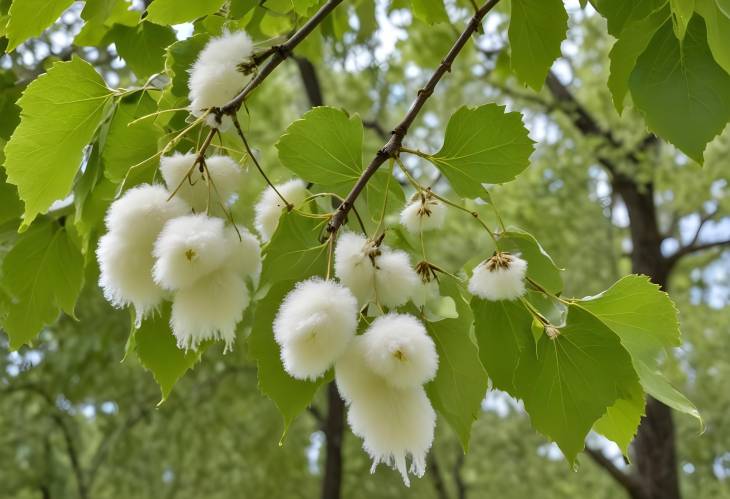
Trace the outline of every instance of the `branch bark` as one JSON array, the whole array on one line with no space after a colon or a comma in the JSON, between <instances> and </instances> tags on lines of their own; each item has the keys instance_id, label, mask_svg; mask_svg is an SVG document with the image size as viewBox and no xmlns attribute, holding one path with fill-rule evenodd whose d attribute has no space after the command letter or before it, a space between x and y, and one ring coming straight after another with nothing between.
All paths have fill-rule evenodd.
<instances>
[{"instance_id":1,"label":"branch bark","mask_svg":"<svg viewBox=\"0 0 730 499\"><path fill-rule=\"evenodd\" d=\"M649 499L639 480L634 476L628 474L620 469L600 451L586 446L585 451L592 460L609 474L614 480L622 485L632 499Z\"/></svg>"},{"instance_id":2,"label":"branch bark","mask_svg":"<svg viewBox=\"0 0 730 499\"><path fill-rule=\"evenodd\" d=\"M376 154L359 178L348 195L339 207L328 224L327 229L328 233L335 233L344 222L355 201L369 180L386 160L397 155L408 130L445 73L450 72L452 64L472 35L479 29L482 20L491 9L497 4L500 0L489 0L477 10L424 87L420 89L416 98L403 119L392 131L390 138Z\"/></svg>"}]
</instances>

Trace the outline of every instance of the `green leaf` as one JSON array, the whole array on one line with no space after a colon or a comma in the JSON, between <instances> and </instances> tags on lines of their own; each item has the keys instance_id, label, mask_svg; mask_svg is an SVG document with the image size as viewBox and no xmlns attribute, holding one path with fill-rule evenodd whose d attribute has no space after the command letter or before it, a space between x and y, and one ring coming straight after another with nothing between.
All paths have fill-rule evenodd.
<instances>
[{"instance_id":1,"label":"green leaf","mask_svg":"<svg viewBox=\"0 0 730 499\"><path fill-rule=\"evenodd\" d=\"M324 106L316 107L304 114L302 118L293 122L287 129L276 144L280 161L288 169L304 180L320 185L330 186L355 181L362 171L362 159L363 127L359 115L349 116L342 110Z\"/></svg>"},{"instance_id":2,"label":"green leaf","mask_svg":"<svg viewBox=\"0 0 730 499\"><path fill-rule=\"evenodd\" d=\"M0 225L8 221L19 218L22 214L23 210L23 206L19 199L16 187L7 183L5 171L0 168Z\"/></svg>"},{"instance_id":3,"label":"green leaf","mask_svg":"<svg viewBox=\"0 0 730 499\"><path fill-rule=\"evenodd\" d=\"M559 294L563 288L563 284L561 271L535 238L529 233L516 229L512 229L501 234L498 240L500 249L514 253L520 253L522 259L528 261L527 277L539 284L542 288L555 294Z\"/></svg>"},{"instance_id":4,"label":"green leaf","mask_svg":"<svg viewBox=\"0 0 730 499\"><path fill-rule=\"evenodd\" d=\"M485 196L482 183L503 183L513 179L529 165L529 158L533 150L533 141L529 138L519 113L515 112L506 113L504 107L493 103L473 108L463 106L452 115L447 125L444 142L441 150L429 158L440 171L446 176L455 192L463 197L476 198Z\"/></svg>"},{"instance_id":5,"label":"green leaf","mask_svg":"<svg viewBox=\"0 0 730 499\"><path fill-rule=\"evenodd\" d=\"M23 42L39 35L48 27L57 20L62 13L72 4L74 0L17 0L12 2L9 12L9 19L7 24L6 35L9 41L6 51L10 52Z\"/></svg>"},{"instance_id":6,"label":"green leaf","mask_svg":"<svg viewBox=\"0 0 730 499\"><path fill-rule=\"evenodd\" d=\"M645 398L641 385L637 383L631 390L628 396L625 398L618 399L596 423L593 429L618 445L624 455L628 457L628 448L636 433L642 417L645 413Z\"/></svg>"},{"instance_id":7,"label":"green leaf","mask_svg":"<svg viewBox=\"0 0 730 499\"><path fill-rule=\"evenodd\" d=\"M676 308L667 294L663 292L645 276L631 275L622 278L602 294L580 300L580 306L594 315L617 334L626 348L635 356L656 356L664 349L680 345L680 334Z\"/></svg>"},{"instance_id":8,"label":"green leaf","mask_svg":"<svg viewBox=\"0 0 730 499\"><path fill-rule=\"evenodd\" d=\"M516 396L517 392L514 383L515 374L524 350L530 349L534 352L534 342L531 332L532 316L519 301L494 301L484 300L474 297L471 302L471 306L474 316L474 331L479 347L479 356L494 387Z\"/></svg>"},{"instance_id":9,"label":"green leaf","mask_svg":"<svg viewBox=\"0 0 730 499\"><path fill-rule=\"evenodd\" d=\"M630 78L629 85L635 106L644 116L649 128L663 138L677 146L680 150L699 163L703 163L703 152L707 143L722 131L730 118L730 77L714 60L707 44L705 25L700 16L693 16L682 44L674 36L671 23L667 22L655 35L646 50L639 58Z\"/></svg>"},{"instance_id":10,"label":"green leaf","mask_svg":"<svg viewBox=\"0 0 730 499\"><path fill-rule=\"evenodd\" d=\"M424 387L435 408L444 418L459 436L464 452L468 451L472 423L476 420L481 412L481 403L487 391L487 376L480 362L478 349L470 337L470 330L472 322L472 313L459 291L458 287L452 279L445 279L441 285L441 293L453 299L459 318L441 320L437 322L427 322L426 327L435 344L439 358L439 365L436 377Z\"/></svg>"},{"instance_id":11,"label":"green leaf","mask_svg":"<svg viewBox=\"0 0 730 499\"><path fill-rule=\"evenodd\" d=\"M10 348L14 350L25 344L29 344L44 326L53 323L61 311L73 317L75 305L82 286L84 270L84 261L79 249L75 247L65 228L55 221L41 220L20 236L3 261L2 286L13 300L8 306L4 327L10 339Z\"/></svg>"},{"instance_id":12,"label":"green leaf","mask_svg":"<svg viewBox=\"0 0 730 499\"><path fill-rule=\"evenodd\" d=\"M725 14L721 11L720 4L715 2L715 0L696 0L696 6L697 12L704 18L707 30L707 41L716 62L728 73L730 73L730 10ZM728 0L728 10L730 7L730 0Z\"/></svg>"},{"instance_id":13,"label":"green leaf","mask_svg":"<svg viewBox=\"0 0 730 499\"><path fill-rule=\"evenodd\" d=\"M165 67L167 72L171 79L171 93L180 97L187 97L188 93L189 69L197 58L198 54L204 47L211 37L207 34L197 34L187 39L176 42L169 46L166 51Z\"/></svg>"},{"instance_id":14,"label":"green leaf","mask_svg":"<svg viewBox=\"0 0 730 499\"><path fill-rule=\"evenodd\" d=\"M380 219L384 206L386 215L401 210L405 202L405 194L399 182L393 177L392 172L384 167L381 167L370 179L366 185L365 196L367 200L367 206L370 217L372 221L377 223Z\"/></svg>"},{"instance_id":15,"label":"green leaf","mask_svg":"<svg viewBox=\"0 0 730 499\"><path fill-rule=\"evenodd\" d=\"M104 172L107 178L113 182L117 183L124 179L131 166L139 165L135 169L143 169L157 164L158 160L156 156L158 143L158 139L162 136L162 131L155 123L154 117L150 117L130 125L135 119L148 115L157 111L157 105L153 98L146 92L138 92L128 96L118 104L111 121L102 152L102 158L104 162Z\"/></svg>"},{"instance_id":16,"label":"green leaf","mask_svg":"<svg viewBox=\"0 0 730 499\"><path fill-rule=\"evenodd\" d=\"M618 113L622 113L625 97L629 90L629 78L636 64L638 58L646 49L657 30L666 22L670 15L670 10L666 6L646 17L630 24L622 31L620 37L613 46L609 55L610 61L610 72L608 80L608 86L611 92L614 105Z\"/></svg>"},{"instance_id":17,"label":"green leaf","mask_svg":"<svg viewBox=\"0 0 730 499\"><path fill-rule=\"evenodd\" d=\"M319 243L319 236L322 230L321 221L317 219L303 216L294 212L282 213L277 229L272 238L264 250L264 259L261 278L261 283L272 283L280 281L293 279L302 280L314 275L325 275L327 262L327 244Z\"/></svg>"},{"instance_id":18,"label":"green leaf","mask_svg":"<svg viewBox=\"0 0 730 499\"><path fill-rule=\"evenodd\" d=\"M726 17L730 17L730 0L715 0L717 5L720 10Z\"/></svg>"},{"instance_id":19,"label":"green leaf","mask_svg":"<svg viewBox=\"0 0 730 499\"><path fill-rule=\"evenodd\" d=\"M615 334L591 314L577 306L569 306L566 324L555 339L550 339L545 333L537 344L537 356L532 349L525 349L515 376L515 385L535 428L556 442L570 464L574 465L577 454L583 449L586 436L597 420L619 399L628 397L636 387L638 380L637 375L632 366L630 357Z\"/></svg>"},{"instance_id":20,"label":"green leaf","mask_svg":"<svg viewBox=\"0 0 730 499\"><path fill-rule=\"evenodd\" d=\"M144 21L135 27L131 27L117 24L110 32L110 39L115 43L118 52L139 80L143 80L152 75L163 71L165 51L168 46L176 41L176 37L172 28L160 26L156 24Z\"/></svg>"},{"instance_id":21,"label":"green leaf","mask_svg":"<svg viewBox=\"0 0 730 499\"><path fill-rule=\"evenodd\" d=\"M0 140L5 140L9 139L20 120L20 109L16 103L21 94L21 86L16 84L16 77L13 72L0 70L0 115L3 119L0 122Z\"/></svg>"},{"instance_id":22,"label":"green leaf","mask_svg":"<svg viewBox=\"0 0 730 499\"><path fill-rule=\"evenodd\" d=\"M561 0L512 0L512 9L508 32L511 54L511 60L512 68L518 78L523 84L528 85L537 91L541 89L552 64L561 54L561 43L566 37L568 16Z\"/></svg>"},{"instance_id":23,"label":"green leaf","mask_svg":"<svg viewBox=\"0 0 730 499\"><path fill-rule=\"evenodd\" d=\"M69 62L56 63L49 71L32 82L27 88L18 102L21 108L21 123L15 130L5 149L8 182L18 186L19 195L25 204L23 227L27 227L39 213L44 212L55 201L63 198L69 193L72 183L81 163L83 148L89 143L105 114L105 110L112 94L90 64L74 56Z\"/></svg>"},{"instance_id":24,"label":"green leaf","mask_svg":"<svg viewBox=\"0 0 730 499\"><path fill-rule=\"evenodd\" d=\"M628 350L645 391L671 407L697 418L701 423L701 418L696 408L684 396L671 386L656 369L658 357L663 350L680 345L680 334L676 308L670 298L646 277L631 275L623 278L606 291L597 296L585 298L579 302L579 306L592 314L619 336L624 347Z\"/></svg>"},{"instance_id":25,"label":"green leaf","mask_svg":"<svg viewBox=\"0 0 730 499\"><path fill-rule=\"evenodd\" d=\"M444 6L443 0L411 0L412 10L415 17L428 24L432 25L436 23L444 22L448 23L449 19Z\"/></svg>"},{"instance_id":26,"label":"green leaf","mask_svg":"<svg viewBox=\"0 0 730 499\"><path fill-rule=\"evenodd\" d=\"M133 338L127 341L134 349L142 365L151 372L161 391L160 405L168 398L175 383L190 369L199 361L205 348L201 346L198 350L185 352L177 347L176 342L169 325L171 309L171 304L165 301L159 312L144 320L138 329L133 332Z\"/></svg>"},{"instance_id":27,"label":"green leaf","mask_svg":"<svg viewBox=\"0 0 730 499\"><path fill-rule=\"evenodd\" d=\"M694 12L695 0L669 0L672 13L673 28L676 36L679 40L683 39L686 33L687 27Z\"/></svg>"},{"instance_id":28,"label":"green leaf","mask_svg":"<svg viewBox=\"0 0 730 499\"><path fill-rule=\"evenodd\" d=\"M203 16L215 13L219 10L225 2L225 0L198 0L192 1L166 0L154 0L147 9L148 15L146 19L151 22L163 25L169 25L178 24L194 20Z\"/></svg>"},{"instance_id":29,"label":"green leaf","mask_svg":"<svg viewBox=\"0 0 730 499\"><path fill-rule=\"evenodd\" d=\"M642 19L666 4L668 0L591 0L591 2L598 12L606 18L608 27L609 34L619 38L625 28L632 23Z\"/></svg>"},{"instance_id":30,"label":"green leaf","mask_svg":"<svg viewBox=\"0 0 730 499\"><path fill-rule=\"evenodd\" d=\"M248 340L249 349L252 356L256 361L258 370L258 386L260 391L274 402L282 415L284 422L283 440L292 421L309 406L318 388L329 376L324 376L315 381L305 381L294 379L284 370L280 356L280 349L274 338L272 324L284 297L295 285L295 281L282 281L273 285L265 297L258 302L254 314L254 321L251 334Z\"/></svg>"}]
</instances>

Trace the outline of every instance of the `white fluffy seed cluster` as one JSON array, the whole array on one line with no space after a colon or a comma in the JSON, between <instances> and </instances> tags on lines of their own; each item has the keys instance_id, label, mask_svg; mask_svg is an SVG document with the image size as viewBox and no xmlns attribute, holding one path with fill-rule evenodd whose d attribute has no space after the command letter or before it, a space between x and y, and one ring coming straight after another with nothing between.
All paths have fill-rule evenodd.
<instances>
[{"instance_id":1,"label":"white fluffy seed cluster","mask_svg":"<svg viewBox=\"0 0 730 499\"><path fill-rule=\"evenodd\" d=\"M525 294L525 279L527 268L527 261L505 252L498 252L492 257L476 266L468 285L469 292L474 295L491 301L514 300Z\"/></svg>"},{"instance_id":2,"label":"white fluffy seed cluster","mask_svg":"<svg viewBox=\"0 0 730 499\"><path fill-rule=\"evenodd\" d=\"M160 170L169 191L176 191L176 196L187 202L195 212L200 213L210 207L216 211L219 207L218 202L226 204L241 185L242 171L240 165L230 157L221 155L216 155L206 158L207 175L199 169L195 162L197 155L193 153L182 154L176 153L170 156L161 157Z\"/></svg>"},{"instance_id":3,"label":"white fluffy seed cluster","mask_svg":"<svg viewBox=\"0 0 730 499\"><path fill-rule=\"evenodd\" d=\"M413 298L420 280L412 266L408 255L403 251L391 249L352 232L345 232L339 237L335 252L335 273L342 283L350 289L358 300L360 306L373 301L388 307L395 307L403 305Z\"/></svg>"},{"instance_id":4,"label":"white fluffy seed cluster","mask_svg":"<svg viewBox=\"0 0 730 499\"><path fill-rule=\"evenodd\" d=\"M227 225L223 219L193 212L201 197L193 184L189 190L179 189L180 196L170 196L170 191L162 186L145 184L129 190L111 205L106 216L107 233L99 241L97 256L101 272L99 281L107 299L116 307L134 306L137 326L166 299L172 299L171 327L180 349L196 349L202 341L222 339L229 350L235 338L235 328L250 300L245 278L257 279L261 269L260 245L257 239L244 228ZM163 175L170 186L186 176L193 163L186 154L162 159ZM223 157L212 157L208 165L211 177L220 172L222 180L237 180L238 164ZM229 183L223 192L232 195L235 189Z\"/></svg>"},{"instance_id":5,"label":"white fluffy seed cluster","mask_svg":"<svg viewBox=\"0 0 730 499\"><path fill-rule=\"evenodd\" d=\"M239 64L247 62L253 54L253 43L250 37L243 31L232 32L226 32L220 36L210 40L199 54L197 59L190 70L189 89L190 108L193 115L197 117L203 115L205 111L213 107L222 107L238 94L244 87L249 77L238 68ZM206 119L209 126L223 130L227 129L232 123L231 117L224 116L219 120L214 114L209 114Z\"/></svg>"},{"instance_id":6,"label":"white fluffy seed cluster","mask_svg":"<svg viewBox=\"0 0 730 499\"><path fill-rule=\"evenodd\" d=\"M257 231L264 242L268 242L271 238L276 230L281 216L286 207L283 201L272 187L267 187L261 195L255 207L255 217L254 224ZM306 184L301 179L294 179L275 186L279 193L291 204L295 207L300 206L306 198L307 194Z\"/></svg>"},{"instance_id":7,"label":"white fluffy seed cluster","mask_svg":"<svg viewBox=\"0 0 730 499\"><path fill-rule=\"evenodd\" d=\"M436 419L435 413L422 385L435 376L438 364L438 358L434 344L421 323L414 316L391 313L380 317L373 322L363 335L355 337L346 352L335 364L335 377L338 388L348 406L348 422L354 434L362 438L364 448L373 460L372 473L380 462L390 466L400 472L405 484L409 487L408 471L420 477L424 474L426 466L426 455L432 444ZM411 466L407 468L407 461L410 456Z\"/></svg>"},{"instance_id":8,"label":"white fluffy seed cluster","mask_svg":"<svg viewBox=\"0 0 730 499\"><path fill-rule=\"evenodd\" d=\"M401 223L409 232L413 234L442 228L446 217L447 208L444 204L434 197L430 191L424 192L417 192L400 213L400 219Z\"/></svg>"},{"instance_id":9,"label":"white fluffy seed cluster","mask_svg":"<svg viewBox=\"0 0 730 499\"><path fill-rule=\"evenodd\" d=\"M293 378L314 380L323 375L343 353L354 336L357 326L358 309L356 300L348 289L334 281L316 278L300 282L287 296L281 305L273 325L275 338L281 349L281 358L285 369Z\"/></svg>"}]
</instances>

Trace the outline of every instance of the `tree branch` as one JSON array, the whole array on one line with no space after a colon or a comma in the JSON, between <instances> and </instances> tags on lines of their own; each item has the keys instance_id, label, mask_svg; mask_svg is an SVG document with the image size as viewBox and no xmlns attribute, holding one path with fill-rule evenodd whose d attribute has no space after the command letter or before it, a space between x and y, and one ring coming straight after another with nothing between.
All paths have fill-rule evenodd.
<instances>
[{"instance_id":1,"label":"tree branch","mask_svg":"<svg viewBox=\"0 0 730 499\"><path fill-rule=\"evenodd\" d=\"M218 115L234 115L240 108L249 94L254 90L286 59L291 55L295 47L305 39L343 0L328 0L305 24L289 37L287 41L264 52L267 55L271 55L271 59L256 74L238 94L221 108L210 110ZM208 147L218 130L211 128L202 146L198 152L198 160L204 156Z\"/></svg>"},{"instance_id":2,"label":"tree branch","mask_svg":"<svg viewBox=\"0 0 730 499\"><path fill-rule=\"evenodd\" d=\"M404 138L413 122L445 73L450 72L452 64L472 35L479 29L482 19L500 0L488 0L482 7L478 9L431 77L423 88L419 90L418 94L402 121L392 130L390 138L376 154L359 178L348 195L339 207L328 224L326 229L330 233L335 233L344 222L348 213L353 206L355 201L369 180L386 160L398 154Z\"/></svg>"},{"instance_id":3,"label":"tree branch","mask_svg":"<svg viewBox=\"0 0 730 499\"><path fill-rule=\"evenodd\" d=\"M586 446L585 451L592 460L606 471L617 483L623 487L632 499L649 499L640 482L634 477L622 471L609 459L600 451Z\"/></svg>"}]
</instances>

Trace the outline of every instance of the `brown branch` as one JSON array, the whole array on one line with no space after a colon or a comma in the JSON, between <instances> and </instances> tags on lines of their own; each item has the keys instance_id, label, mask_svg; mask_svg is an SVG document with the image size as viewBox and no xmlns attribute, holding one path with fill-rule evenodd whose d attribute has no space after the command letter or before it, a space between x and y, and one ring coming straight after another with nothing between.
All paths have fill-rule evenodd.
<instances>
[{"instance_id":1,"label":"brown branch","mask_svg":"<svg viewBox=\"0 0 730 499\"><path fill-rule=\"evenodd\" d=\"M453 62L471 37L478 29L484 17L500 0L488 0L474 15L448 52L425 86L419 90L417 96L403 119L393 130L390 138L376 154L359 178L348 195L339 207L328 224L327 229L330 233L336 232L344 222L348 213L353 206L355 201L369 180L386 160L397 155L408 130L445 73L450 72Z\"/></svg>"},{"instance_id":2,"label":"brown branch","mask_svg":"<svg viewBox=\"0 0 730 499\"><path fill-rule=\"evenodd\" d=\"M436 495L438 499L451 499L446 488L438 460L436 456L435 449L432 448L427 458L427 467L428 473L432 480Z\"/></svg>"},{"instance_id":3,"label":"brown branch","mask_svg":"<svg viewBox=\"0 0 730 499\"><path fill-rule=\"evenodd\" d=\"M623 487L632 499L649 499L648 495L639 481L633 476L626 473L621 470L609 459L600 451L586 446L585 452L595 463L601 467L619 484Z\"/></svg>"},{"instance_id":4,"label":"brown branch","mask_svg":"<svg viewBox=\"0 0 730 499\"><path fill-rule=\"evenodd\" d=\"M269 60L234 98L220 108L211 110L217 117L225 114L234 116L243 104L247 96L263 83L268 76L285 60L291 55L295 47L305 39L327 16L333 10L344 0L328 0L316 13L283 44L274 46L269 50L274 54L269 54L267 49L263 54L267 56L272 55ZM211 128L203 145L198 152L198 157L203 157L209 145L216 133L217 129Z\"/></svg>"}]
</instances>

